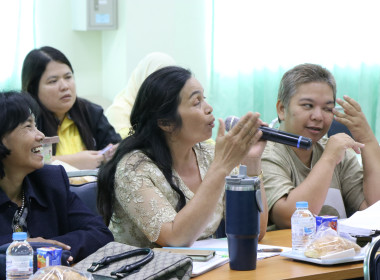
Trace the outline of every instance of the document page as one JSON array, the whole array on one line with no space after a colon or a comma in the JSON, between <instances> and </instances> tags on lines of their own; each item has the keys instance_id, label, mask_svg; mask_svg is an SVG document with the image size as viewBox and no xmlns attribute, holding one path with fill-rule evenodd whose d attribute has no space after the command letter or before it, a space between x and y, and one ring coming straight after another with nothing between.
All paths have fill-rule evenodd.
<instances>
[{"instance_id":1,"label":"document page","mask_svg":"<svg viewBox=\"0 0 380 280\"><path fill-rule=\"evenodd\" d=\"M351 217L342 220L338 220L338 229L340 232L344 232L348 233L352 235L363 235L367 236L373 234L376 230L380 230L380 200L374 204L366 209L355 213Z\"/></svg>"}]
</instances>

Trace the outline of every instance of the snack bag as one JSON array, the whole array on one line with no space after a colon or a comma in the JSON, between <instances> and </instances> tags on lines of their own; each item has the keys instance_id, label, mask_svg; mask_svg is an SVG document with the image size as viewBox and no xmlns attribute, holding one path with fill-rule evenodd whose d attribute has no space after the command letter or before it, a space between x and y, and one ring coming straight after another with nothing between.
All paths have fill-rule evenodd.
<instances>
[{"instance_id":1,"label":"snack bag","mask_svg":"<svg viewBox=\"0 0 380 280\"><path fill-rule=\"evenodd\" d=\"M361 252L361 247L354 242L340 236L339 236L337 232L329 227L323 227L325 228L320 228L315 237L314 241L309 244L306 248L304 252L304 256L311 258L329 258L329 256L338 258L345 257L352 257Z\"/></svg>"}]
</instances>

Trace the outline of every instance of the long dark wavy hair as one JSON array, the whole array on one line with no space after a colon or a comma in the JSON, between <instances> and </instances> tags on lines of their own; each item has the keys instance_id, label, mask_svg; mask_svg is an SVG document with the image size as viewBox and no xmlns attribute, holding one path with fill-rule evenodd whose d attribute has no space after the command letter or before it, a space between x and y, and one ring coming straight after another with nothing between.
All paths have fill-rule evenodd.
<instances>
[{"instance_id":1,"label":"long dark wavy hair","mask_svg":"<svg viewBox=\"0 0 380 280\"><path fill-rule=\"evenodd\" d=\"M5 174L4 166L3 161L12 151L7 148L2 142L5 135L12 132L16 128L23 123L32 115L36 118L38 118L40 110L38 105L34 99L28 95L18 91L6 91L4 92L0 92L0 159L0 179L4 178Z\"/></svg>"},{"instance_id":2,"label":"long dark wavy hair","mask_svg":"<svg viewBox=\"0 0 380 280\"><path fill-rule=\"evenodd\" d=\"M98 176L98 190L97 203L99 211L108 227L112 216L115 199L115 193L114 189L116 168L120 160L128 153L135 150L140 150L152 160L163 173L172 188L179 195L179 199L176 209L177 212L184 207L186 203L185 196L173 180L172 167L173 161L165 136L164 131L159 127L159 123L172 125L176 131L182 126L182 120L178 112L178 108L181 101L180 96L180 92L192 75L190 71L180 67L174 66L170 66L159 69L148 76L139 89L136 100L131 113L130 122L134 130L133 134L125 139L120 143L116 152L112 159L100 168Z\"/></svg>"},{"instance_id":3,"label":"long dark wavy hair","mask_svg":"<svg viewBox=\"0 0 380 280\"><path fill-rule=\"evenodd\" d=\"M56 136L59 123L59 120L55 117L54 113L48 110L40 101L38 95L39 83L48 63L54 61L65 64L66 64L74 75L74 71L70 62L62 52L50 46L46 46L30 51L24 59L22 70L22 90L30 94L38 103L41 109L41 117L38 123L38 129L43 132L47 136ZM88 150L92 150L96 149L95 145L94 136L91 131L88 121L90 117L82 98L77 97L75 102L69 112L70 117L76 125L80 134L82 140ZM55 155L56 149L55 145L53 145L53 155Z\"/></svg>"}]
</instances>

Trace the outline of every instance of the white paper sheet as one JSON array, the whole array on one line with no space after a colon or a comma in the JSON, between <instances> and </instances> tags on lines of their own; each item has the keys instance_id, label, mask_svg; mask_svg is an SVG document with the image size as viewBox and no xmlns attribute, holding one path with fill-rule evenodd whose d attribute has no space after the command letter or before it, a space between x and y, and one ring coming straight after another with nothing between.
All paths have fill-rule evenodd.
<instances>
[{"instance_id":1,"label":"white paper sheet","mask_svg":"<svg viewBox=\"0 0 380 280\"><path fill-rule=\"evenodd\" d=\"M376 230L380 230L380 200L374 204L366 209L361 211L358 211L348 218L343 220L338 220L338 229L340 232L344 232L348 233L352 235L362 235L367 236L373 234Z\"/></svg>"}]
</instances>

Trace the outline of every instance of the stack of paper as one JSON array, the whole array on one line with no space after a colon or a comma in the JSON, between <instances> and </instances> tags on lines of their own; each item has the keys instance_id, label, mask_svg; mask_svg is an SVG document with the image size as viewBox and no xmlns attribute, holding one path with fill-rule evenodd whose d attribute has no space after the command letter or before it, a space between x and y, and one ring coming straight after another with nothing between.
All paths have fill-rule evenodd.
<instances>
[{"instance_id":1,"label":"stack of paper","mask_svg":"<svg viewBox=\"0 0 380 280\"><path fill-rule=\"evenodd\" d=\"M374 204L366 209L355 213L349 218L342 220L338 220L338 228L339 232L344 232L354 236L368 236L374 234L378 230L380 230L380 200Z\"/></svg>"}]
</instances>

